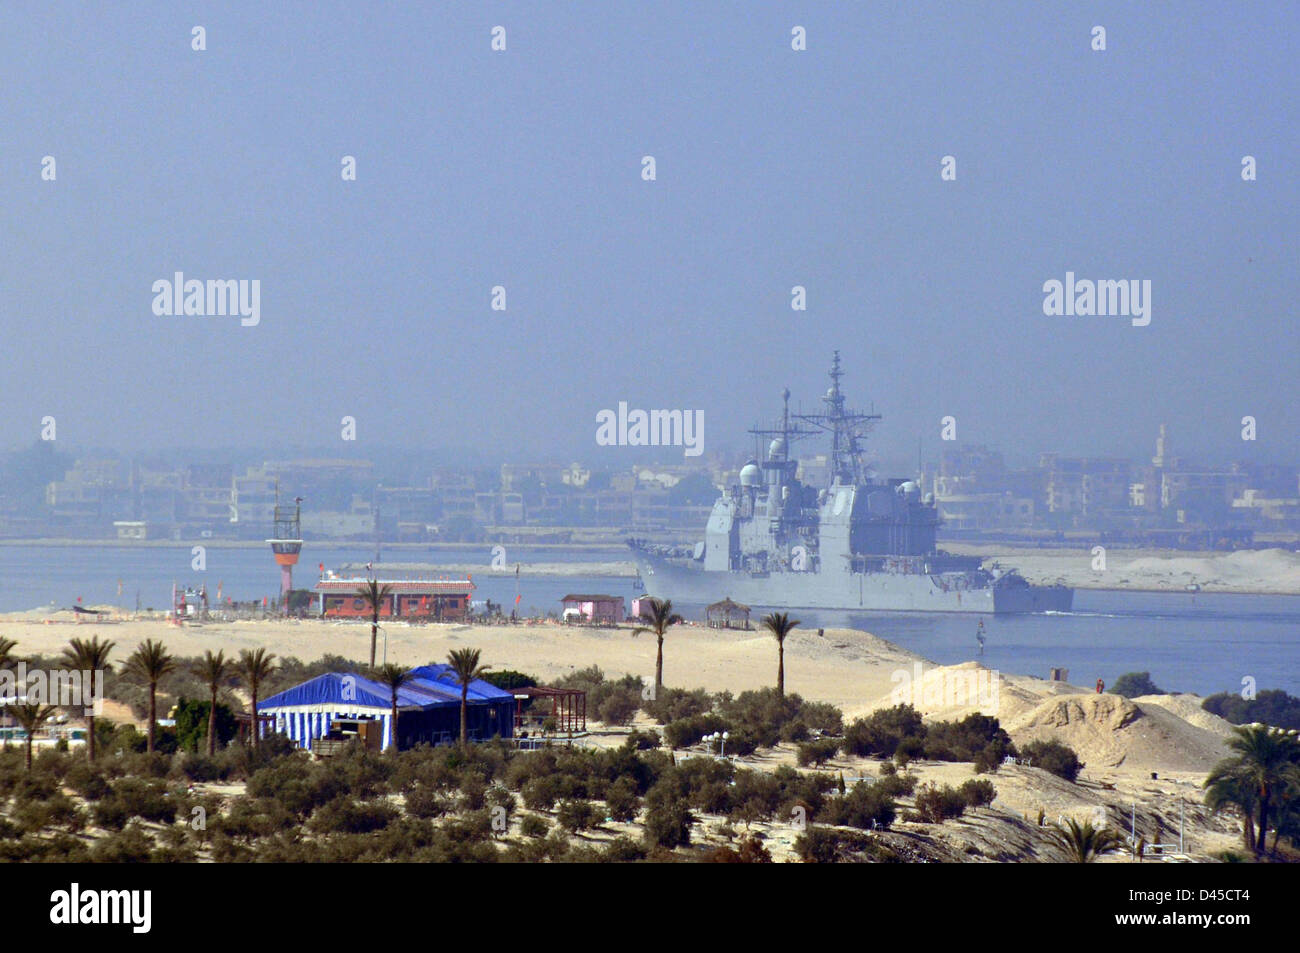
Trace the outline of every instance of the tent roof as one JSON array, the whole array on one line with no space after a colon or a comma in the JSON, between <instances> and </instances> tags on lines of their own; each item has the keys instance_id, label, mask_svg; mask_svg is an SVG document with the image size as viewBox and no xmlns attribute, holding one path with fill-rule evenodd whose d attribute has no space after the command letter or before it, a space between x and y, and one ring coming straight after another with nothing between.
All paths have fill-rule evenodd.
<instances>
[{"instance_id":1,"label":"tent roof","mask_svg":"<svg viewBox=\"0 0 1300 953\"><path fill-rule=\"evenodd\" d=\"M370 708L387 709L391 707L391 692L388 686L356 673L326 673L258 702L259 712L276 708L338 704L341 709ZM460 705L461 690L448 664L421 666L410 670L413 677L398 690L398 708L425 708L443 705ZM481 680L475 680L469 685L468 701L481 703L513 700L513 695Z\"/></svg>"}]
</instances>

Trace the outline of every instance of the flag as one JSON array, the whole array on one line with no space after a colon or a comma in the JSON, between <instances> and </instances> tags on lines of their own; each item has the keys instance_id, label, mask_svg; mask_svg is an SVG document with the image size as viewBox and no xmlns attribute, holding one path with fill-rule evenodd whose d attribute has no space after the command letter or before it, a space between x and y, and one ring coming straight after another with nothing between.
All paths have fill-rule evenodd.
<instances>
[{"instance_id":1,"label":"flag","mask_svg":"<svg viewBox=\"0 0 1300 953\"><path fill-rule=\"evenodd\" d=\"M517 594L515 598L515 602L516 606L520 603L522 596Z\"/></svg>"}]
</instances>

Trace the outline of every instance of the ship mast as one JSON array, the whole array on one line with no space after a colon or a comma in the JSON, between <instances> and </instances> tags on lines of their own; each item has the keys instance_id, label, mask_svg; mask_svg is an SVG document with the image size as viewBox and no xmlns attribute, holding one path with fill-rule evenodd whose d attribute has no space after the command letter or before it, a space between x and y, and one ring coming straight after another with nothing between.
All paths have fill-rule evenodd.
<instances>
[{"instance_id":1,"label":"ship mast","mask_svg":"<svg viewBox=\"0 0 1300 953\"><path fill-rule=\"evenodd\" d=\"M840 388L841 368L839 351L835 349L829 375L832 382L823 399L827 412L820 414L796 414L796 419L806 422L831 435L831 470L834 482L858 485L866 482L868 469L864 459L865 449L861 442L881 415L863 413L847 409L845 398Z\"/></svg>"}]
</instances>

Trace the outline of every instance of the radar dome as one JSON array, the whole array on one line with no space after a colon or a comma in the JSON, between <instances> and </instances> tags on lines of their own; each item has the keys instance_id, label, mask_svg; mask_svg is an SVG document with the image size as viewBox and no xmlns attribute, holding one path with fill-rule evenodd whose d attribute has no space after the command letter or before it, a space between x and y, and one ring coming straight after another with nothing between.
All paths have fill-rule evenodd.
<instances>
[{"instance_id":1,"label":"radar dome","mask_svg":"<svg viewBox=\"0 0 1300 953\"><path fill-rule=\"evenodd\" d=\"M786 451L786 441L779 437L772 440L769 447L769 458L784 458Z\"/></svg>"},{"instance_id":2,"label":"radar dome","mask_svg":"<svg viewBox=\"0 0 1300 953\"><path fill-rule=\"evenodd\" d=\"M742 487L758 487L761 483L761 475L760 470L756 463L751 461L741 468L739 475L740 483Z\"/></svg>"}]
</instances>

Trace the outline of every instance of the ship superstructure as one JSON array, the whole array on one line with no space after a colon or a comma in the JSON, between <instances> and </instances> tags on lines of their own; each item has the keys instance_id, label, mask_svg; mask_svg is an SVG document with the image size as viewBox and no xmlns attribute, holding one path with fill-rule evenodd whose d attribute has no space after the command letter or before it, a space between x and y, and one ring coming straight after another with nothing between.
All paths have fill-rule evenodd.
<instances>
[{"instance_id":1,"label":"ship superstructure","mask_svg":"<svg viewBox=\"0 0 1300 953\"><path fill-rule=\"evenodd\" d=\"M849 409L839 383L844 374L836 351L820 413L790 413L788 389L783 394L783 413L774 425L751 429L761 451L740 469L738 479L713 506L702 540L688 559L673 559L638 541L630 543L649 594L685 603L708 603L725 596L763 607L884 611L1001 612L1069 611L1074 592L1066 586L1031 586L1016 572L981 568L982 558L953 556L936 549L936 533L940 520L935 502L913 479L875 479L866 460L865 438L880 416ZM793 443L815 437L829 439L829 484L821 487L801 483Z\"/></svg>"}]
</instances>

